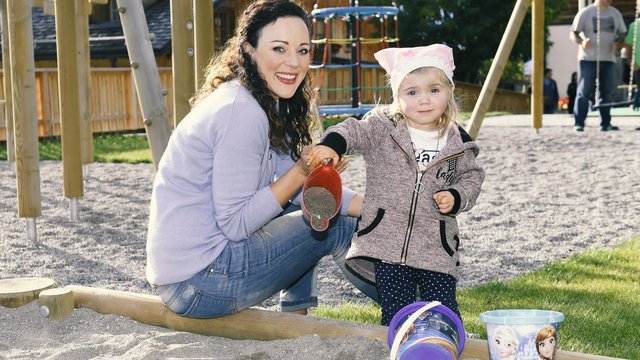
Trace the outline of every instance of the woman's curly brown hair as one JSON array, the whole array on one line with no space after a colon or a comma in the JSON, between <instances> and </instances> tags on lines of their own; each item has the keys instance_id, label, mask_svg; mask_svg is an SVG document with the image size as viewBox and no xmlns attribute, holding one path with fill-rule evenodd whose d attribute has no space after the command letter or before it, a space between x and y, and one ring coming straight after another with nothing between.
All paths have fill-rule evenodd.
<instances>
[{"instance_id":1,"label":"woman's curly brown hair","mask_svg":"<svg viewBox=\"0 0 640 360\"><path fill-rule=\"evenodd\" d=\"M315 110L315 93L311 86L309 76L305 77L293 96L289 99L278 98L268 89L266 80L260 76L258 69L249 54L244 52L242 45L246 42L256 49L263 28L282 17L297 17L303 20L310 32L311 22L308 13L298 4L289 0L262 0L253 3L247 7L239 18L234 35L226 44L224 50L218 55L213 57L205 70L206 80L198 91L190 100L191 106L195 105L224 83L237 78L251 93L266 113L269 121L269 137L270 143L273 148L282 152L289 152L294 160L298 160L303 146L312 143L311 133L318 126L319 122Z\"/></svg>"}]
</instances>

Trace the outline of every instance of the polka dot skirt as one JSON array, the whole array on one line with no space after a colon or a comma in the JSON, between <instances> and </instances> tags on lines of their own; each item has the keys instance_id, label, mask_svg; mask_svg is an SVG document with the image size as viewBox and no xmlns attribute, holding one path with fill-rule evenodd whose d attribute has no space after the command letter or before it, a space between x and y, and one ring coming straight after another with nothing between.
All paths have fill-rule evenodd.
<instances>
[{"instance_id":1,"label":"polka dot skirt","mask_svg":"<svg viewBox=\"0 0 640 360\"><path fill-rule=\"evenodd\" d=\"M375 267L375 274L377 289L382 309L382 325L388 326L396 313L404 307L417 301L438 301L453 311L460 317L456 295L456 280L452 275L418 269L403 265L380 262L376 262Z\"/></svg>"}]
</instances>

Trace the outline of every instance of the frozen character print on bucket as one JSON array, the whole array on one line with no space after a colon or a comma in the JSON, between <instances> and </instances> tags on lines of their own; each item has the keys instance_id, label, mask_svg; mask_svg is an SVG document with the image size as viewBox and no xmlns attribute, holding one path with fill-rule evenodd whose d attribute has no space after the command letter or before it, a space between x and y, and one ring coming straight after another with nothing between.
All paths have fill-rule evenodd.
<instances>
[{"instance_id":1,"label":"frozen character print on bucket","mask_svg":"<svg viewBox=\"0 0 640 360\"><path fill-rule=\"evenodd\" d=\"M556 348L556 330L554 326L547 325L542 328L538 333L536 337L536 349L539 355L541 360L553 360L555 356Z\"/></svg>"},{"instance_id":2,"label":"frozen character print on bucket","mask_svg":"<svg viewBox=\"0 0 640 360\"><path fill-rule=\"evenodd\" d=\"M325 131L322 141L309 152L309 165L313 167L328 159L338 162L344 154L362 154L367 166L365 199L361 209L357 234L347 256L347 266L366 280L376 285L382 311L382 325L388 325L396 313L404 307L419 300L440 302L460 316L456 295L458 277L460 240L456 215L471 209L480 193L486 172L475 162L479 152L478 144L456 122L460 111L455 99L453 77L454 65L452 49L445 45L434 45L411 48L388 48L377 52L374 56L386 71L393 94L393 102L388 105L380 105L368 112L361 120L349 118Z\"/></svg>"},{"instance_id":3,"label":"frozen character print on bucket","mask_svg":"<svg viewBox=\"0 0 640 360\"><path fill-rule=\"evenodd\" d=\"M495 336L493 340L493 345L496 349L496 353L498 354L500 360L514 360L518 349L519 342L518 337L514 329L508 326L503 326L496 329Z\"/></svg>"}]
</instances>

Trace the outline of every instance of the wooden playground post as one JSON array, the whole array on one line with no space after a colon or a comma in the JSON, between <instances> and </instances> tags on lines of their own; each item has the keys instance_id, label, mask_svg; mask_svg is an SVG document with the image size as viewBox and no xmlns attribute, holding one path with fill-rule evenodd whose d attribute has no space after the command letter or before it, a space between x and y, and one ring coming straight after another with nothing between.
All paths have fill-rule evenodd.
<instances>
[{"instance_id":1,"label":"wooden playground post","mask_svg":"<svg viewBox=\"0 0 640 360\"><path fill-rule=\"evenodd\" d=\"M17 186L18 216L27 218L27 238L37 243L37 235L35 223L35 218L41 215L41 203L38 136L36 105L35 80L35 63L33 49L33 32L32 25L31 0L7 0L8 18L8 33L11 71L13 112Z\"/></svg>"},{"instance_id":2,"label":"wooden playground post","mask_svg":"<svg viewBox=\"0 0 640 360\"><path fill-rule=\"evenodd\" d=\"M214 28L213 24L214 14L213 5L211 0L194 0L194 26L195 60L195 91L201 86L204 80L204 71L209 62L210 58L214 52Z\"/></svg>"},{"instance_id":3,"label":"wooden playground post","mask_svg":"<svg viewBox=\"0 0 640 360\"><path fill-rule=\"evenodd\" d=\"M9 46L8 36L2 36L2 52L3 66L4 106L2 110L4 112L6 135L7 155L7 159L11 168L15 173L15 154L13 122L12 89L12 86ZM0 13L1 11L0 27L2 34L8 34L8 19L7 4L6 0L0 0Z\"/></svg>"},{"instance_id":4,"label":"wooden playground post","mask_svg":"<svg viewBox=\"0 0 640 360\"><path fill-rule=\"evenodd\" d=\"M543 100L544 102L543 89L544 59L544 0L532 0L532 72L531 103L532 125L537 132L542 126Z\"/></svg>"},{"instance_id":5,"label":"wooden playground post","mask_svg":"<svg viewBox=\"0 0 640 360\"><path fill-rule=\"evenodd\" d=\"M490 106L498 84L518 33L527 11L529 0L518 0L515 5L509 21L502 38L495 57L491 65L489 72L481 90L479 97L475 104L469 123L467 127L467 131L472 138L476 139L478 134L484 117Z\"/></svg>"},{"instance_id":6,"label":"wooden playground post","mask_svg":"<svg viewBox=\"0 0 640 360\"><path fill-rule=\"evenodd\" d=\"M144 13L142 2L138 0L117 0L118 9L120 16L127 49L131 63L133 77L143 116L143 120L151 151L152 158L156 169L170 137L170 131L168 121L168 111L163 96L167 94L167 90L162 88L155 58Z\"/></svg>"},{"instance_id":7,"label":"wooden playground post","mask_svg":"<svg viewBox=\"0 0 640 360\"><path fill-rule=\"evenodd\" d=\"M174 127L182 120L190 110L189 99L194 93L196 88L195 77L194 52L194 36L193 5L192 1L178 0L170 0L171 14L171 28L173 92L173 105Z\"/></svg>"},{"instance_id":8,"label":"wooden playground post","mask_svg":"<svg viewBox=\"0 0 640 360\"><path fill-rule=\"evenodd\" d=\"M58 76L61 134L64 194L70 201L70 212L72 220L78 220L77 207L77 199L83 197L83 172L81 151L80 117L79 82L78 72L77 37L74 1L55 1L55 16Z\"/></svg>"},{"instance_id":9,"label":"wooden playground post","mask_svg":"<svg viewBox=\"0 0 640 360\"><path fill-rule=\"evenodd\" d=\"M82 164L86 165L94 162L93 145L92 115L91 102L91 74L89 34L89 25L88 18L91 13L92 7L91 1L83 0L75 0L76 41L77 41L78 66L77 70L78 74L80 127L81 151ZM83 172L85 176L87 172Z\"/></svg>"}]
</instances>

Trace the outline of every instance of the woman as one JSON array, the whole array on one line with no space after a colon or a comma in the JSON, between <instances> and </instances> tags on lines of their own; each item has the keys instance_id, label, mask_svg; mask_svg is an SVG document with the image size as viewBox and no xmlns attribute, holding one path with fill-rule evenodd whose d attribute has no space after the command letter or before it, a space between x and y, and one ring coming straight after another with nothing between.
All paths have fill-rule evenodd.
<instances>
[{"instance_id":1,"label":"woman","mask_svg":"<svg viewBox=\"0 0 640 360\"><path fill-rule=\"evenodd\" d=\"M281 310L306 314L308 307L317 305L315 291L315 265L322 257L331 254L344 271L345 256L355 229L356 219L347 215L356 213L344 205L340 215L326 232L313 232L299 208L299 193L311 169L306 164L313 125L317 123L312 111L314 98L307 74L310 62L310 23L307 12L290 0L263 0L251 4L240 17L235 34L221 54L209 64L205 83L192 100L193 109L177 127L159 164L152 195L147 246L147 278L168 308L180 315L196 318L209 318L227 315L258 304L281 290ZM375 296L375 288L362 282L347 272L347 277L370 296ZM342 204L362 203L362 196L345 189Z\"/></svg>"}]
</instances>

